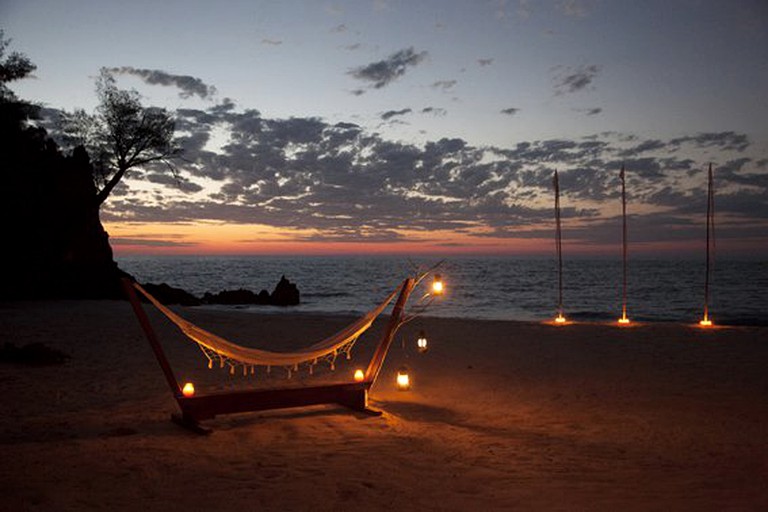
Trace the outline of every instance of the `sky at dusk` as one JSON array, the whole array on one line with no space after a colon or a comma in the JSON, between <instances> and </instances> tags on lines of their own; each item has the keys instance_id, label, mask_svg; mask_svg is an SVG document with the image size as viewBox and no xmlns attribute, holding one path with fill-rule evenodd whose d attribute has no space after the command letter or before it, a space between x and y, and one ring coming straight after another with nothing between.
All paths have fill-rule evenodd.
<instances>
[{"instance_id":1,"label":"sky at dusk","mask_svg":"<svg viewBox=\"0 0 768 512\"><path fill-rule=\"evenodd\" d=\"M193 1L5 0L0 3L0 24L13 49L24 53L38 66L33 77L10 84L19 97L41 104L51 131L59 111L96 107L94 80L101 68L109 68L121 88L136 88L148 104L172 110L184 159L177 162L178 180L160 166L136 171L116 189L100 213L117 254L285 254L393 253L551 255L554 226L552 172L560 171L564 251L580 255L617 255L621 238L619 169L626 165L631 252L642 255L699 255L705 233L706 167L711 162L715 172L718 253L728 256L765 256L768 237L768 4L763 0L697 1L548 0L442 1Z\"/></svg>"}]
</instances>

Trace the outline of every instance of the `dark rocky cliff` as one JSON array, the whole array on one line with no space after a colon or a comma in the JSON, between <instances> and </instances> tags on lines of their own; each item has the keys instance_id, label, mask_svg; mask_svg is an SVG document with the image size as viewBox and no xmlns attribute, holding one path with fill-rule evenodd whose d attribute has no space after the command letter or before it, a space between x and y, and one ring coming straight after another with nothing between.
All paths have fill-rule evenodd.
<instances>
[{"instance_id":1,"label":"dark rocky cliff","mask_svg":"<svg viewBox=\"0 0 768 512\"><path fill-rule=\"evenodd\" d=\"M96 190L92 178L92 169L86 151L78 147L71 156L64 156L43 129L25 125L26 118L34 114L35 108L24 103L4 102L0 104L0 226L3 240L2 269L5 276L0 282L0 299L38 298L122 298L118 280L122 274L114 261L107 234L99 220L99 209L95 202Z\"/></svg>"}]
</instances>

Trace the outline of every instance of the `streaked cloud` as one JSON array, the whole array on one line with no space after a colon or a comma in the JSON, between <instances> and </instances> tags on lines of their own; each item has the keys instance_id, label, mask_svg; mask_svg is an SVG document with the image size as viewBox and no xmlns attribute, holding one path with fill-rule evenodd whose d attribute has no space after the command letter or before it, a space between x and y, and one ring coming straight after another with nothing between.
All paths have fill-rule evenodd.
<instances>
[{"instance_id":1,"label":"streaked cloud","mask_svg":"<svg viewBox=\"0 0 768 512\"><path fill-rule=\"evenodd\" d=\"M560 95L568 93L573 93L581 91L590 87L600 71L601 67L597 65L584 65L576 67L558 68L559 71L553 79L555 83L555 94Z\"/></svg>"},{"instance_id":2,"label":"streaked cloud","mask_svg":"<svg viewBox=\"0 0 768 512\"><path fill-rule=\"evenodd\" d=\"M426 107L421 110L422 115L423 114L429 114L440 117L445 115L447 114L447 110L443 108L435 107L433 107L429 106L431 107Z\"/></svg>"},{"instance_id":3,"label":"streaked cloud","mask_svg":"<svg viewBox=\"0 0 768 512\"><path fill-rule=\"evenodd\" d=\"M146 83L152 85L170 86L177 87L180 91L179 96L186 98L196 95L204 99L211 98L216 92L216 88L206 84L199 78L194 77L187 75L178 75L159 70L135 68L130 66L106 68L110 73L115 74L130 75L138 77Z\"/></svg>"},{"instance_id":4,"label":"streaked cloud","mask_svg":"<svg viewBox=\"0 0 768 512\"><path fill-rule=\"evenodd\" d=\"M369 83L372 88L378 89L388 85L394 81L404 76L408 68L416 66L425 60L428 55L427 51L416 52L412 46L394 53L385 59L355 68L349 71L350 75L359 80Z\"/></svg>"},{"instance_id":5,"label":"streaked cloud","mask_svg":"<svg viewBox=\"0 0 768 512\"><path fill-rule=\"evenodd\" d=\"M382 113L380 117L383 120L388 120L394 117L398 116L402 116L408 114L412 112L412 108L407 108L399 110L392 110Z\"/></svg>"},{"instance_id":6,"label":"streaked cloud","mask_svg":"<svg viewBox=\"0 0 768 512\"><path fill-rule=\"evenodd\" d=\"M508 108L503 109L499 112L502 114L509 115L511 116L516 114L521 110L518 108L510 107Z\"/></svg>"},{"instance_id":7,"label":"streaked cloud","mask_svg":"<svg viewBox=\"0 0 768 512\"><path fill-rule=\"evenodd\" d=\"M439 80L432 83L431 87L435 89L441 90L445 92L452 90L457 84L457 80Z\"/></svg>"},{"instance_id":8,"label":"streaked cloud","mask_svg":"<svg viewBox=\"0 0 768 512\"><path fill-rule=\"evenodd\" d=\"M582 113L588 116L593 116L598 115L602 113L603 109L598 107L593 107L595 108L579 108L573 109L574 111Z\"/></svg>"}]
</instances>

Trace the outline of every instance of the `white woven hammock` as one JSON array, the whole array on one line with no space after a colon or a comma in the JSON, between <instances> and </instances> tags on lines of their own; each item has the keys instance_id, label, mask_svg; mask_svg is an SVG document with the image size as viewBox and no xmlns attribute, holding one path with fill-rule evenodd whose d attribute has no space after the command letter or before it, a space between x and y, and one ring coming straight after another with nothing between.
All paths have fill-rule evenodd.
<instances>
[{"instance_id":1,"label":"white woven hammock","mask_svg":"<svg viewBox=\"0 0 768 512\"><path fill-rule=\"evenodd\" d=\"M264 366L269 369L273 366L281 366L287 368L289 378L292 371L298 370L299 365L307 364L311 373L314 365L322 361L328 362L333 370L338 354L344 354L349 360L351 350L359 336L365 332L385 309L397 294L397 290L393 291L384 301L359 319L337 333L306 348L292 352L276 352L242 346L234 343L201 328L184 319L162 304L135 282L133 286L188 337L196 342L208 360L208 365L211 369L216 361L220 367L228 366L233 374L236 367L241 366L244 374L253 373L256 366Z\"/></svg>"}]
</instances>

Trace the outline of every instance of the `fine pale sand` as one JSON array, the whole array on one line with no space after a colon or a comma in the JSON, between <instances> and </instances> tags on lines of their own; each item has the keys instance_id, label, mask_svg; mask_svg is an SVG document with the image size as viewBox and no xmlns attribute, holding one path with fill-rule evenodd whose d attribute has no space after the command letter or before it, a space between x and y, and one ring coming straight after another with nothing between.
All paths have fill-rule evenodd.
<instances>
[{"instance_id":1,"label":"fine pale sand","mask_svg":"<svg viewBox=\"0 0 768 512\"><path fill-rule=\"evenodd\" d=\"M725 328L705 331L686 325L654 324L622 329L607 325L581 324L562 327L528 323L419 318L401 330L372 393L372 405L385 411L382 417L370 417L331 406L235 415L206 422L216 431L208 437L191 434L168 421L176 406L150 349L127 303L106 301L65 301L0 304L0 324L3 340L21 344L41 342L72 355L64 366L35 368L0 364L0 511L154 510L420 510L768 510L768 327ZM188 319L241 343L256 339L261 346L279 350L314 342L342 326L350 319L178 308ZM287 381L281 369L247 378L207 367L201 353L155 312L150 313L180 380L194 380L199 391L241 386L298 385L344 378L366 363L375 338L362 339L352 362L341 361L334 373L324 370ZM394 371L403 364L411 369L414 384L411 392L398 392L393 387ZM432 340L428 354L416 354L413 338L422 327Z\"/></svg>"}]
</instances>

